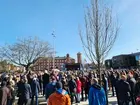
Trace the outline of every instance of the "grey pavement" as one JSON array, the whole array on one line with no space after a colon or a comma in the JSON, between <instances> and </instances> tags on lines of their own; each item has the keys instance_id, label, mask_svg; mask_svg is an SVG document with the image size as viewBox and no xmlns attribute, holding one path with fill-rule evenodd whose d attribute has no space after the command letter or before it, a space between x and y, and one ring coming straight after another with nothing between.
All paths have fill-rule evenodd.
<instances>
[{"instance_id":1,"label":"grey pavement","mask_svg":"<svg viewBox=\"0 0 140 105\"><path fill-rule=\"evenodd\" d=\"M117 105L117 98L116 97L112 97L110 93L109 94L108 98L109 102L109 105ZM47 105L47 103L45 99L44 98L40 98L40 102L39 105ZM75 105L88 105L88 101L84 102L79 103L81 104L72 104ZM41 102L41 100L42 100L42 101Z\"/></svg>"},{"instance_id":2,"label":"grey pavement","mask_svg":"<svg viewBox=\"0 0 140 105\"><path fill-rule=\"evenodd\" d=\"M108 97L109 105L119 105L117 104L117 100L116 96L112 97L110 91ZM39 105L47 105L47 103L45 99L45 97L41 96L39 96ZM88 105L88 101L84 102L79 103L81 104L72 104L75 105ZM132 105L131 103L130 105Z\"/></svg>"}]
</instances>

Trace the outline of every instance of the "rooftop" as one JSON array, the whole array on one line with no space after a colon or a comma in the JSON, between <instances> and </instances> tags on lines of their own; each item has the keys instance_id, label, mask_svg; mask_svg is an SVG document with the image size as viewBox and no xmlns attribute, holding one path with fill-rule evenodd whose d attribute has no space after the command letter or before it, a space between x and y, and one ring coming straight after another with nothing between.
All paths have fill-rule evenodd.
<instances>
[{"instance_id":1,"label":"rooftop","mask_svg":"<svg viewBox=\"0 0 140 105\"><path fill-rule=\"evenodd\" d=\"M135 53L129 54L132 55L136 55L134 56L140 55L140 52Z\"/></svg>"},{"instance_id":2,"label":"rooftop","mask_svg":"<svg viewBox=\"0 0 140 105\"><path fill-rule=\"evenodd\" d=\"M66 59L66 56L62 57L57 56L57 57L54 58L57 59L61 59L59 60L63 59ZM42 59L53 59L53 57L39 57ZM75 59L73 58L69 57L71 58L69 59Z\"/></svg>"}]
</instances>

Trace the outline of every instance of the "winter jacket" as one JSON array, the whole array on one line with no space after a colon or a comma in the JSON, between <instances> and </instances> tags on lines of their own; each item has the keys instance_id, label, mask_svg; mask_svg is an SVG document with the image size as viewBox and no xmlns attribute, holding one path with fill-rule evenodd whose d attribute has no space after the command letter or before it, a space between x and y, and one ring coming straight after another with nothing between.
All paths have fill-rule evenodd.
<instances>
[{"instance_id":1,"label":"winter jacket","mask_svg":"<svg viewBox=\"0 0 140 105\"><path fill-rule=\"evenodd\" d=\"M67 92L65 90L61 89L58 90L49 97L48 105L71 105L71 101L69 96Z\"/></svg>"},{"instance_id":2,"label":"winter jacket","mask_svg":"<svg viewBox=\"0 0 140 105\"><path fill-rule=\"evenodd\" d=\"M43 76L43 85L46 86L49 82L49 74L46 74L46 72Z\"/></svg>"},{"instance_id":3,"label":"winter jacket","mask_svg":"<svg viewBox=\"0 0 140 105\"><path fill-rule=\"evenodd\" d=\"M46 99L48 99L50 95L56 91L56 82L52 82L48 84L47 83L45 90L45 95Z\"/></svg>"},{"instance_id":4,"label":"winter jacket","mask_svg":"<svg viewBox=\"0 0 140 105\"><path fill-rule=\"evenodd\" d=\"M31 85L32 95L38 96L39 90L40 92L40 87L39 83L37 79L36 79L32 80L32 81Z\"/></svg>"},{"instance_id":5,"label":"winter jacket","mask_svg":"<svg viewBox=\"0 0 140 105\"><path fill-rule=\"evenodd\" d=\"M82 87L83 89L85 87L86 79L85 77L81 77L80 79Z\"/></svg>"},{"instance_id":6,"label":"winter jacket","mask_svg":"<svg viewBox=\"0 0 140 105\"><path fill-rule=\"evenodd\" d=\"M3 87L1 87L0 90L0 105L7 105L7 100L9 96L10 99L11 95L10 97L10 92L8 88L5 86Z\"/></svg>"},{"instance_id":7,"label":"winter jacket","mask_svg":"<svg viewBox=\"0 0 140 105\"><path fill-rule=\"evenodd\" d=\"M116 84L116 79L113 73L112 75L111 73L110 78L111 85L115 86Z\"/></svg>"},{"instance_id":8,"label":"winter jacket","mask_svg":"<svg viewBox=\"0 0 140 105\"><path fill-rule=\"evenodd\" d=\"M31 88L29 84L25 83L23 83L23 85L22 83L20 87L21 89L19 91L19 98L22 99L26 99L24 100L29 99L30 99L32 94Z\"/></svg>"},{"instance_id":9,"label":"winter jacket","mask_svg":"<svg viewBox=\"0 0 140 105\"><path fill-rule=\"evenodd\" d=\"M116 89L117 95L119 100L124 101L129 101L130 100L130 96L131 88L128 82L123 80L121 80L117 82L116 85Z\"/></svg>"},{"instance_id":10,"label":"winter jacket","mask_svg":"<svg viewBox=\"0 0 140 105\"><path fill-rule=\"evenodd\" d=\"M76 80L76 85L77 85L76 89L76 93L81 93L81 81L80 80Z\"/></svg>"},{"instance_id":11,"label":"winter jacket","mask_svg":"<svg viewBox=\"0 0 140 105\"><path fill-rule=\"evenodd\" d=\"M140 82L137 82L135 86L135 96L137 96L135 97L140 96Z\"/></svg>"},{"instance_id":12,"label":"winter jacket","mask_svg":"<svg viewBox=\"0 0 140 105\"><path fill-rule=\"evenodd\" d=\"M89 91L89 98L88 96L89 101L89 105L106 105L106 97L104 89L100 86L96 84L92 85Z\"/></svg>"},{"instance_id":13,"label":"winter jacket","mask_svg":"<svg viewBox=\"0 0 140 105\"><path fill-rule=\"evenodd\" d=\"M130 83L131 91L131 96L134 96L135 88L136 82L135 78L129 78L128 81L129 85Z\"/></svg>"},{"instance_id":14,"label":"winter jacket","mask_svg":"<svg viewBox=\"0 0 140 105\"><path fill-rule=\"evenodd\" d=\"M75 80L70 80L68 83L69 88L70 92L71 93L75 93L77 91L75 90L77 86L76 87L76 83Z\"/></svg>"}]
</instances>

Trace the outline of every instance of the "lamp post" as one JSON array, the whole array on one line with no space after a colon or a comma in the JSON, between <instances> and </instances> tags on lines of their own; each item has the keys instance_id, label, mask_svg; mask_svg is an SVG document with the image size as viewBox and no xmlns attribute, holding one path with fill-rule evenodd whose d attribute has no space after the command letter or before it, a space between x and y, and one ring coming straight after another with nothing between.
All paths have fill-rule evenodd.
<instances>
[{"instance_id":1,"label":"lamp post","mask_svg":"<svg viewBox=\"0 0 140 105\"><path fill-rule=\"evenodd\" d=\"M55 37L56 37L54 33L54 30L52 34L53 38L53 69L55 69Z\"/></svg>"}]
</instances>

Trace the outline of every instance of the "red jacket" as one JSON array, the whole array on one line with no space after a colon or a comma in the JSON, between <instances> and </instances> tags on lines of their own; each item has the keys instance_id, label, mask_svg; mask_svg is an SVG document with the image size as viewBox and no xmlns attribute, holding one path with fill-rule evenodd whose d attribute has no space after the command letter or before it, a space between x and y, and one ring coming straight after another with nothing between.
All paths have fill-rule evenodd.
<instances>
[{"instance_id":1,"label":"red jacket","mask_svg":"<svg viewBox=\"0 0 140 105\"><path fill-rule=\"evenodd\" d=\"M80 80L76 80L77 87L76 90L77 90L76 93L81 93L81 87L82 85Z\"/></svg>"},{"instance_id":2,"label":"red jacket","mask_svg":"<svg viewBox=\"0 0 140 105\"><path fill-rule=\"evenodd\" d=\"M85 77L81 77L80 80L82 84L82 88L84 88L85 87L86 79Z\"/></svg>"}]
</instances>

